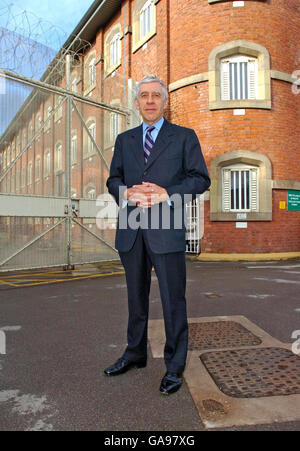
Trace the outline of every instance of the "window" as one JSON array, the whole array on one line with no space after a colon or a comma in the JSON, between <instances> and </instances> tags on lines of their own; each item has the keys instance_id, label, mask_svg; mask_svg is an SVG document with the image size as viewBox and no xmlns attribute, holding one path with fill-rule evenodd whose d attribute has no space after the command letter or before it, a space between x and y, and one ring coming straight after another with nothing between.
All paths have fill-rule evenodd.
<instances>
[{"instance_id":1,"label":"window","mask_svg":"<svg viewBox=\"0 0 300 451\"><path fill-rule=\"evenodd\" d=\"M15 159L15 143L13 143L12 146L11 157L13 162Z\"/></svg>"},{"instance_id":2,"label":"window","mask_svg":"<svg viewBox=\"0 0 300 451\"><path fill-rule=\"evenodd\" d=\"M24 129L22 136L22 148L23 150L26 146L27 142L27 134L25 130Z\"/></svg>"},{"instance_id":3,"label":"window","mask_svg":"<svg viewBox=\"0 0 300 451\"><path fill-rule=\"evenodd\" d=\"M9 145L7 152L7 166L9 166L11 162L11 149Z\"/></svg>"},{"instance_id":4,"label":"window","mask_svg":"<svg viewBox=\"0 0 300 451\"><path fill-rule=\"evenodd\" d=\"M95 58L94 58L90 61L88 69L89 85L92 86L96 83L96 71Z\"/></svg>"},{"instance_id":5,"label":"window","mask_svg":"<svg viewBox=\"0 0 300 451\"><path fill-rule=\"evenodd\" d=\"M73 135L72 137L71 144L71 163L73 164L77 162L77 135Z\"/></svg>"},{"instance_id":6,"label":"window","mask_svg":"<svg viewBox=\"0 0 300 451\"><path fill-rule=\"evenodd\" d=\"M33 167L32 162L30 162L28 163L27 174L27 182L29 186L32 185L32 176L33 170L32 172Z\"/></svg>"},{"instance_id":7,"label":"window","mask_svg":"<svg viewBox=\"0 0 300 451\"><path fill-rule=\"evenodd\" d=\"M88 199L95 200L96 198L96 190L94 189L90 189L87 194L88 195Z\"/></svg>"},{"instance_id":8,"label":"window","mask_svg":"<svg viewBox=\"0 0 300 451\"><path fill-rule=\"evenodd\" d=\"M104 75L105 77L109 75L115 71L121 64L121 24L116 24L109 32L105 37L104 46Z\"/></svg>"},{"instance_id":9,"label":"window","mask_svg":"<svg viewBox=\"0 0 300 451\"><path fill-rule=\"evenodd\" d=\"M47 177L50 175L51 169L51 156L50 149L48 149L45 151L44 160L44 176Z\"/></svg>"},{"instance_id":10,"label":"window","mask_svg":"<svg viewBox=\"0 0 300 451\"><path fill-rule=\"evenodd\" d=\"M62 153L63 151L61 143L56 146L55 159L55 167L56 171L61 171L62 169Z\"/></svg>"},{"instance_id":11,"label":"window","mask_svg":"<svg viewBox=\"0 0 300 451\"><path fill-rule=\"evenodd\" d=\"M210 172L212 183L210 189L210 221L235 221L239 220L256 221L272 221L272 166L270 160L262 153L244 150L225 153L214 158L210 165Z\"/></svg>"},{"instance_id":12,"label":"window","mask_svg":"<svg viewBox=\"0 0 300 451\"><path fill-rule=\"evenodd\" d=\"M54 102L54 107L55 109L58 108L56 111L55 116L54 114L55 121L57 121L62 118L63 112L63 107L62 105L63 101L63 97L59 95L55 95Z\"/></svg>"},{"instance_id":13,"label":"window","mask_svg":"<svg viewBox=\"0 0 300 451\"><path fill-rule=\"evenodd\" d=\"M144 5L140 13L140 39L141 39L148 34L151 30L153 25L152 26L153 20L153 4L151 0L148 0Z\"/></svg>"},{"instance_id":14,"label":"window","mask_svg":"<svg viewBox=\"0 0 300 451\"><path fill-rule=\"evenodd\" d=\"M41 172L41 160L39 155L36 159L35 164L35 180L38 181L40 180Z\"/></svg>"},{"instance_id":15,"label":"window","mask_svg":"<svg viewBox=\"0 0 300 451\"><path fill-rule=\"evenodd\" d=\"M30 123L28 129L28 139L30 140L33 136L33 127L32 123Z\"/></svg>"},{"instance_id":16,"label":"window","mask_svg":"<svg viewBox=\"0 0 300 451\"><path fill-rule=\"evenodd\" d=\"M76 77L72 79L71 84L71 91L75 93L77 93L77 79Z\"/></svg>"},{"instance_id":17,"label":"window","mask_svg":"<svg viewBox=\"0 0 300 451\"><path fill-rule=\"evenodd\" d=\"M118 34L114 36L110 43L110 62L109 66L111 67L114 66L119 63L120 57L120 39L119 34Z\"/></svg>"},{"instance_id":18,"label":"window","mask_svg":"<svg viewBox=\"0 0 300 451\"><path fill-rule=\"evenodd\" d=\"M221 100L257 99L257 60L246 56L234 56L236 57L226 58L221 61Z\"/></svg>"},{"instance_id":19,"label":"window","mask_svg":"<svg viewBox=\"0 0 300 451\"><path fill-rule=\"evenodd\" d=\"M243 211L257 211L258 207L258 168L244 166L236 165L229 168L223 168L223 190L222 194L223 202L223 212L230 211L234 212Z\"/></svg>"},{"instance_id":20,"label":"window","mask_svg":"<svg viewBox=\"0 0 300 451\"><path fill-rule=\"evenodd\" d=\"M237 40L226 43L216 47L209 55L209 70L208 74L209 82L209 108L212 110L230 108L256 108L271 109L271 86L270 63L270 56L268 50L264 47L255 43L242 40Z\"/></svg>"},{"instance_id":21,"label":"window","mask_svg":"<svg viewBox=\"0 0 300 451\"><path fill-rule=\"evenodd\" d=\"M21 140L19 136L17 137L16 148L16 155L18 156L20 154L21 150Z\"/></svg>"},{"instance_id":22,"label":"window","mask_svg":"<svg viewBox=\"0 0 300 451\"><path fill-rule=\"evenodd\" d=\"M96 85L96 50L92 50L87 56L84 63L84 95L88 95L92 89L94 89Z\"/></svg>"},{"instance_id":23,"label":"window","mask_svg":"<svg viewBox=\"0 0 300 451\"><path fill-rule=\"evenodd\" d=\"M44 131L46 131L50 129L51 125L51 120L49 119L52 113L53 109L51 105L49 105L45 110L45 119L46 125L44 127Z\"/></svg>"},{"instance_id":24,"label":"window","mask_svg":"<svg viewBox=\"0 0 300 451\"><path fill-rule=\"evenodd\" d=\"M133 43L132 52L135 52L141 47L151 38L156 34L156 8L154 0L137 0L134 7L133 14Z\"/></svg>"},{"instance_id":25,"label":"window","mask_svg":"<svg viewBox=\"0 0 300 451\"><path fill-rule=\"evenodd\" d=\"M89 133L88 140L88 154L92 154L95 153L94 144L95 139L96 141L96 126L94 122L88 126Z\"/></svg>"},{"instance_id":26,"label":"window","mask_svg":"<svg viewBox=\"0 0 300 451\"><path fill-rule=\"evenodd\" d=\"M116 138L119 133L119 115L116 113L111 113L110 118L110 141L113 142L114 142Z\"/></svg>"}]
</instances>

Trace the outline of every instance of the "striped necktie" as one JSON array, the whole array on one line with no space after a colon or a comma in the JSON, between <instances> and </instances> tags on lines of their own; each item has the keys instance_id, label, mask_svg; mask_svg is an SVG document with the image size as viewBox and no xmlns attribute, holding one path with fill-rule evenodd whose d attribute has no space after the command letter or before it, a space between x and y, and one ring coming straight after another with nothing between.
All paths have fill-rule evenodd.
<instances>
[{"instance_id":1,"label":"striped necktie","mask_svg":"<svg viewBox=\"0 0 300 451\"><path fill-rule=\"evenodd\" d=\"M145 163L147 163L149 157L154 144L153 137L152 139L151 132L156 128L153 126L148 128L146 134L145 138L144 151Z\"/></svg>"}]
</instances>

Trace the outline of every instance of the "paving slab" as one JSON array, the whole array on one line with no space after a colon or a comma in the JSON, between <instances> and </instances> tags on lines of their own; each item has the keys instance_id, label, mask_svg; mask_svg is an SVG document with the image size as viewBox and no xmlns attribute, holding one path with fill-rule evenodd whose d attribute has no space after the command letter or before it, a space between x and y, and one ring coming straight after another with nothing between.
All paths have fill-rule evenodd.
<instances>
[{"instance_id":1,"label":"paving slab","mask_svg":"<svg viewBox=\"0 0 300 451\"><path fill-rule=\"evenodd\" d=\"M199 350L189 351L184 378L198 410L202 422L207 429L224 428L235 426L266 424L300 420L300 358L291 352L291 344L284 344L270 335L243 316L223 316L221 317L189 318L190 329L195 325L219 325L223 323L225 330L229 323L238 324L254 336L258 338L260 343L250 347L246 341L244 347L240 340L232 340L228 347L224 347L224 343L214 342L219 345L215 349L210 332L208 344L206 344L203 334ZM277 388L282 394L278 396L268 396L271 390L267 383L263 384L266 390L264 395L256 389L260 386L261 378L257 369L255 359L258 354L271 353L275 350L281 350L295 361L295 365L292 369L292 380L286 381L287 366L282 368L281 376L278 381ZM162 320L151 320L149 327L149 337L153 358L163 358L163 349L165 340L164 325ZM242 382L245 393L229 396L224 393L224 387L215 381L221 378L214 377L214 371L222 374L224 379L229 379L229 386L235 378L243 372ZM241 353L240 367L232 369L229 364L231 354L238 358ZM267 362L268 367L265 372L271 372L271 379L278 377L278 368L271 369L273 362ZM213 371L209 371L206 363L205 357L215 358ZM251 358L246 362L247 349ZM280 367L281 360L275 361L276 365ZM253 384L253 390L249 392L249 387ZM204 331L209 328L202 327ZM289 394L294 390L295 394Z\"/></svg>"}]
</instances>

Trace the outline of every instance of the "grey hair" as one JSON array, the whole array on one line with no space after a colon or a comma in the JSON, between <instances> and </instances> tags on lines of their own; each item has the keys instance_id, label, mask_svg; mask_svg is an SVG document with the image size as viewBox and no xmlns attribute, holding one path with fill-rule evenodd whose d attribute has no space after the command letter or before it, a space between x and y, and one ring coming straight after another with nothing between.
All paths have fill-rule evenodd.
<instances>
[{"instance_id":1,"label":"grey hair","mask_svg":"<svg viewBox=\"0 0 300 451\"><path fill-rule=\"evenodd\" d=\"M165 101L168 97L168 93L167 88L165 84L162 80L155 76L150 76L152 75L144 77L137 85L136 88L136 99L138 99L140 91L140 86L145 83L156 82L158 82L162 87L164 98Z\"/></svg>"}]
</instances>

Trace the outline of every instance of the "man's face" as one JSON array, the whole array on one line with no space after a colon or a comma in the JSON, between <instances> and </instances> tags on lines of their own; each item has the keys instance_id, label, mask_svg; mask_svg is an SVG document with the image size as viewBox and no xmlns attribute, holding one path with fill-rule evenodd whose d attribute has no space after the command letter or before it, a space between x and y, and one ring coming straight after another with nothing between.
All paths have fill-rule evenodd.
<instances>
[{"instance_id":1,"label":"man's face","mask_svg":"<svg viewBox=\"0 0 300 451\"><path fill-rule=\"evenodd\" d=\"M144 122L150 125L154 124L162 118L168 102L167 99L164 99L163 91L162 87L159 82L151 82L147 83L141 83L138 99L135 99L135 103L136 107L139 111L142 116Z\"/></svg>"}]
</instances>

